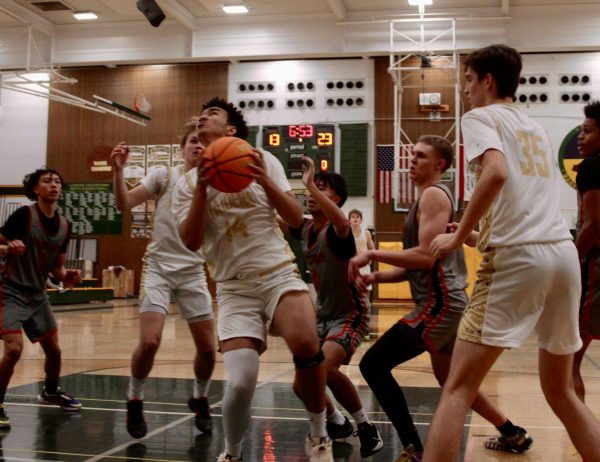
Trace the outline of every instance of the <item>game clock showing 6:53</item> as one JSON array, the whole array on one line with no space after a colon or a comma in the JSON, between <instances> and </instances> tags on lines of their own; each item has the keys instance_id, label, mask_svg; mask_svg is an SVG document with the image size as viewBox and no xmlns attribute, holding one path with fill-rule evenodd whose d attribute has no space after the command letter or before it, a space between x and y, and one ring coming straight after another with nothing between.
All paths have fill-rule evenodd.
<instances>
[{"instance_id":1,"label":"game clock showing 6:53","mask_svg":"<svg viewBox=\"0 0 600 462\"><path fill-rule=\"evenodd\" d=\"M289 179L302 179L302 157L307 156L313 159L316 171L333 171L335 136L335 128L333 124L304 124L298 125L263 126L262 131L262 147L279 158Z\"/></svg>"}]
</instances>

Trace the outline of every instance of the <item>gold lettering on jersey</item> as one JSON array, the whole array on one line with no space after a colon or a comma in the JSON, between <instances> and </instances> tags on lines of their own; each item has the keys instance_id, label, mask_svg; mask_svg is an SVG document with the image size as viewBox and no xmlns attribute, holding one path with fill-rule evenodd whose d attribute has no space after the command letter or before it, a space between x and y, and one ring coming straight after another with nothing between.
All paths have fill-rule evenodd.
<instances>
[{"instance_id":1,"label":"gold lettering on jersey","mask_svg":"<svg viewBox=\"0 0 600 462\"><path fill-rule=\"evenodd\" d=\"M231 242L236 234L240 235L243 237L248 237L247 226L246 224L242 222L237 218L233 223L233 224L227 227L226 235L227 239Z\"/></svg>"},{"instance_id":2,"label":"gold lettering on jersey","mask_svg":"<svg viewBox=\"0 0 600 462\"><path fill-rule=\"evenodd\" d=\"M539 145L543 142L543 138L538 135L533 135L527 132L521 131L517 131L516 134L521 147L521 152L524 158L519 161L520 169L523 175L528 176L532 176L549 177L549 171L546 151Z\"/></svg>"},{"instance_id":3,"label":"gold lettering on jersey","mask_svg":"<svg viewBox=\"0 0 600 462\"><path fill-rule=\"evenodd\" d=\"M229 210L237 208L244 209L254 208L257 204L255 200L254 194L248 191L243 191L239 193L227 194L218 194L210 205L208 213L208 220L216 220L216 217Z\"/></svg>"}]
</instances>

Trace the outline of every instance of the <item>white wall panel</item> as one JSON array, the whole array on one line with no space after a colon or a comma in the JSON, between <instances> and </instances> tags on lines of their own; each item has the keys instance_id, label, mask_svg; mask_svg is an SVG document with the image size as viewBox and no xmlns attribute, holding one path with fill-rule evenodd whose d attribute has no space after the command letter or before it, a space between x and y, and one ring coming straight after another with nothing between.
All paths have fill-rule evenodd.
<instances>
[{"instance_id":1,"label":"white wall panel","mask_svg":"<svg viewBox=\"0 0 600 462\"><path fill-rule=\"evenodd\" d=\"M167 20L158 28L154 28L148 23L137 22L131 23L101 24L95 30L95 34L90 34L90 30L84 27L70 26L58 26L55 44L54 63L66 65L80 62L99 63L130 62L147 62L152 63L189 58L191 47L191 32L176 21Z\"/></svg>"},{"instance_id":2,"label":"white wall panel","mask_svg":"<svg viewBox=\"0 0 600 462\"><path fill-rule=\"evenodd\" d=\"M363 221L366 227L372 227L374 222L373 195L374 158L373 149L374 144L372 127L374 108L374 68L372 60L360 59L348 59L346 60L302 60L259 62L232 64L229 69L229 99L236 104L241 100L272 99L275 103L275 109L244 110L244 116L250 125L279 125L312 123L355 123L364 122L370 124L367 156L369 157L367 176L367 197L350 197L343 208L346 212L355 207L363 211ZM363 96L365 103L360 107L328 107L325 102L327 98L345 98ZM238 87L240 82L272 82L276 85L273 91L251 92L239 92ZM326 83L332 81L364 81L364 87L360 89L328 89ZM312 98L315 102L314 108L286 108L286 99L303 99ZM288 82L311 81L316 85L314 91L290 91L287 87ZM339 171L339 151L340 141L338 136L336 151L336 171ZM303 188L301 181L291 179L292 187Z\"/></svg>"},{"instance_id":3,"label":"white wall panel","mask_svg":"<svg viewBox=\"0 0 600 462\"><path fill-rule=\"evenodd\" d=\"M587 49L598 50L600 45L600 37L598 33L598 19L600 15L600 4L592 5L565 6L549 5L543 8L523 7L511 7L510 14L509 29L506 42L522 51L556 51L573 50L577 51Z\"/></svg>"},{"instance_id":4,"label":"white wall panel","mask_svg":"<svg viewBox=\"0 0 600 462\"><path fill-rule=\"evenodd\" d=\"M31 46L29 46L29 32L27 27L19 26L18 27L0 28L0 69L18 69L47 67L52 60L52 41L51 37L33 29L31 35Z\"/></svg>"},{"instance_id":5,"label":"white wall panel","mask_svg":"<svg viewBox=\"0 0 600 462\"><path fill-rule=\"evenodd\" d=\"M255 21L243 21L238 18L215 19L210 21L203 21L194 35L193 55L201 58L212 57L238 58L256 56L269 57L303 55L321 56L339 52L343 48L344 42L343 28L332 25L329 15L316 16L307 21L300 16L292 15L284 17L276 16L272 17L267 20ZM227 34L221 34L225 27Z\"/></svg>"},{"instance_id":6,"label":"white wall panel","mask_svg":"<svg viewBox=\"0 0 600 462\"><path fill-rule=\"evenodd\" d=\"M46 163L46 154L48 127L48 99L41 97L31 96L8 90L0 89L0 184L7 185L21 184L24 175L33 171ZM60 165L54 167L60 170Z\"/></svg>"}]
</instances>

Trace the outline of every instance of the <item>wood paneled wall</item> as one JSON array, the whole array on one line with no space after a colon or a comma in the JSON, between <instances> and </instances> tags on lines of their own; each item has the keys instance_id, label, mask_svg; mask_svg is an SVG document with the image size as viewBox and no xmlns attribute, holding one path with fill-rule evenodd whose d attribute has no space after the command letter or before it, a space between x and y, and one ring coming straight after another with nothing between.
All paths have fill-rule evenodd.
<instances>
[{"instance_id":1,"label":"wood paneled wall","mask_svg":"<svg viewBox=\"0 0 600 462\"><path fill-rule=\"evenodd\" d=\"M429 134L445 136L454 124L454 120L443 120L435 122L428 120L417 120L427 118L429 114L420 110L418 97L419 93L429 93L434 92L441 93L442 104L449 104L449 112L442 113L442 117L454 116L455 103L454 98L454 88L440 86L455 83L454 71L425 68L420 71L408 71L404 74L403 85L409 87L415 86L416 88L405 88L403 92L401 112L402 118L401 127L413 143L417 140L419 136ZM392 78L388 71L389 63L389 57L375 58L375 144L394 144L394 87ZM392 204L381 204L376 202L374 207L376 242L397 241L401 240L405 216L405 212L394 212ZM405 61L404 65L413 67L421 64L419 59ZM448 136L449 141L454 142L454 130ZM462 65L461 67L461 83L462 81ZM376 172L376 165L377 159L374 159ZM463 105L461 100L461 115ZM402 142L409 142L403 138Z\"/></svg>"},{"instance_id":2,"label":"wood paneled wall","mask_svg":"<svg viewBox=\"0 0 600 462\"><path fill-rule=\"evenodd\" d=\"M57 88L92 101L92 95L97 95L130 107L137 93L143 93L152 107L149 115L153 118L143 127L112 115L102 114L57 102L50 102L49 113L47 165L59 170L67 182L111 182L111 175L91 175L88 163L96 154L109 152L114 145L121 141L134 145L173 143L178 142L180 130L192 115L199 114L202 104L214 96L227 97L228 67L226 63L210 64L129 66L110 69L105 67L61 70L61 74L78 79L78 83L72 86L63 84ZM111 265L121 265L134 270L136 275L136 292L139 285L143 253L148 241L144 239L134 239L130 237L130 214L125 214L123 232L121 236L98 236L98 257L94 270L95 277L101 278L101 270Z\"/></svg>"}]
</instances>

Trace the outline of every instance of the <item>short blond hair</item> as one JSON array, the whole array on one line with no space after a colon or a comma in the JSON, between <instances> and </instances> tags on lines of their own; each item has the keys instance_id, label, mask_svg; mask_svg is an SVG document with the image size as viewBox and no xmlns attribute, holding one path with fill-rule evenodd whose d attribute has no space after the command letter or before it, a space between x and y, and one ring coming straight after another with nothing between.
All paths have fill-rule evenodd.
<instances>
[{"instance_id":1,"label":"short blond hair","mask_svg":"<svg viewBox=\"0 0 600 462\"><path fill-rule=\"evenodd\" d=\"M434 135L424 135L418 138L417 143L422 143L426 144L430 146L435 150L439 157L445 161L445 165L442 171L443 173L452 166L454 157L454 150L451 143L445 138L440 136Z\"/></svg>"},{"instance_id":2,"label":"short blond hair","mask_svg":"<svg viewBox=\"0 0 600 462\"><path fill-rule=\"evenodd\" d=\"M181 130L180 139L180 146L182 149L185 145L190 135L198 130L199 116L194 116L190 118L190 119Z\"/></svg>"}]
</instances>

